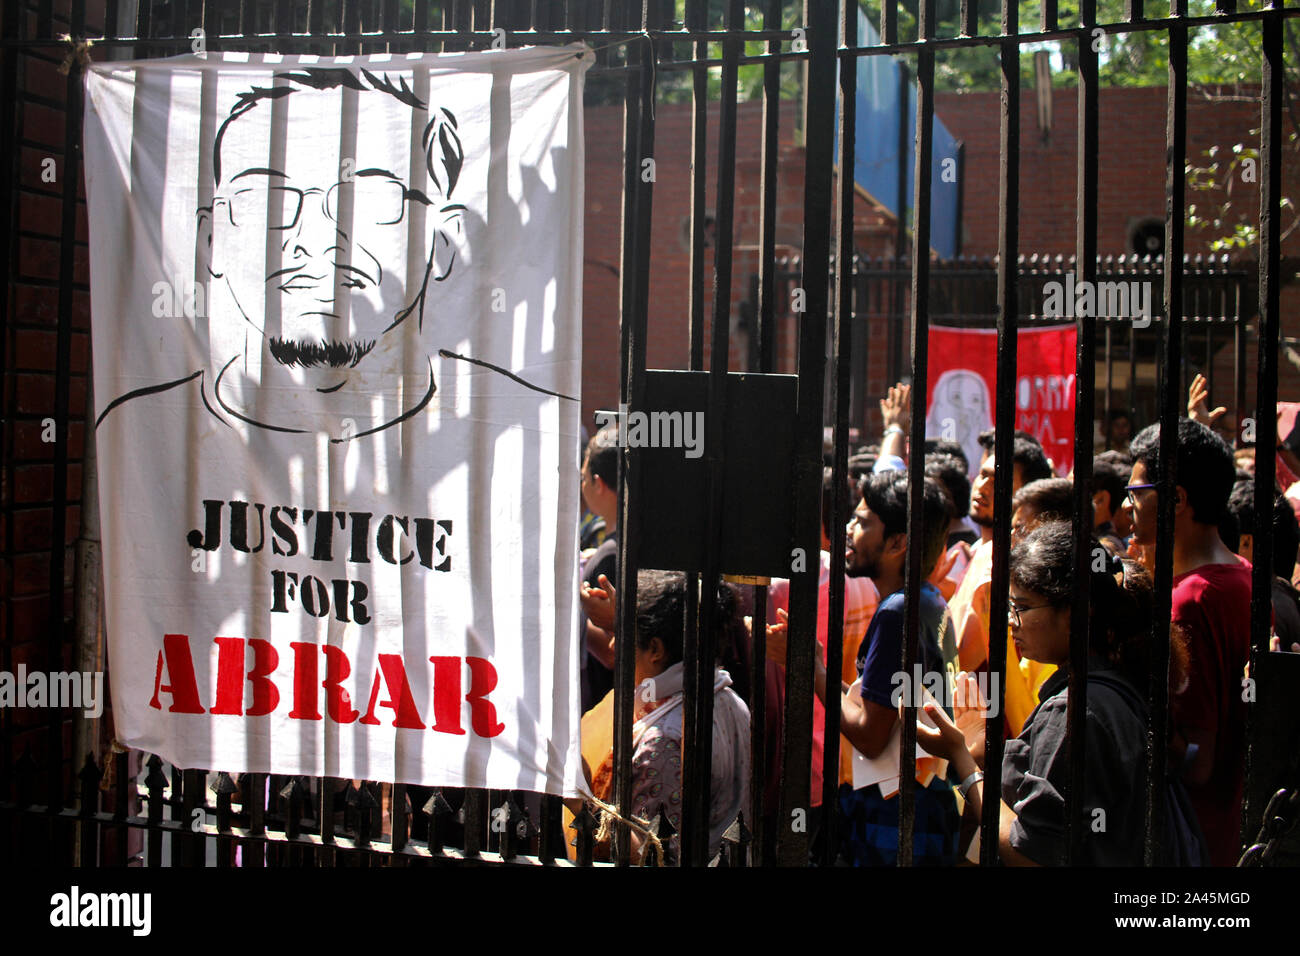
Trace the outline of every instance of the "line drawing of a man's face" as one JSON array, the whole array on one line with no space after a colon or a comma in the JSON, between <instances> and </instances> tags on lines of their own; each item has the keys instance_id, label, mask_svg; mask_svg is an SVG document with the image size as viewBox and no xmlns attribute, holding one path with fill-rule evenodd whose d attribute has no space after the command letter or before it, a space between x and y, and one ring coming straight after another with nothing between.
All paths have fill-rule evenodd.
<instances>
[{"instance_id":1,"label":"line drawing of a man's face","mask_svg":"<svg viewBox=\"0 0 1300 956\"><path fill-rule=\"evenodd\" d=\"M969 461L977 467L980 458L979 433L991 426L990 402L987 385L982 377L969 369L950 369L942 374L935 389L933 406L927 416L928 424L927 432L934 437L950 438L963 446ZM950 432L945 426L945 420L951 420Z\"/></svg>"},{"instance_id":2,"label":"line drawing of a man's face","mask_svg":"<svg viewBox=\"0 0 1300 956\"><path fill-rule=\"evenodd\" d=\"M464 207L451 201L464 157L455 116L447 109L429 107L406 86L364 70L308 69L275 75L284 84L245 90L217 131L213 152L215 186L212 204L199 210L201 227L206 219L209 282L223 290L248 328L245 358L265 372L284 369L304 385L326 394L342 387L359 373L373 372L387 381L400 370L401 346L393 332L414 315L419 329L430 290L452 276ZM423 117L421 189L401 170L392 170L393 143L369 134L356 122L348 144L337 130L341 87L355 92L357 116L377 102L409 125L392 133L410 139L410 113L390 109L395 99ZM249 137L265 136L266 115L251 123L250 114L273 111L275 100L288 97L300 108L309 97L323 101L318 120L341 162L329 168L292 127L282 157L268 159L266 145L245 149ZM225 406L219 380L238 355L218 371L217 398ZM234 317L214 308L214 324ZM431 365L427 397L433 391Z\"/></svg>"}]
</instances>

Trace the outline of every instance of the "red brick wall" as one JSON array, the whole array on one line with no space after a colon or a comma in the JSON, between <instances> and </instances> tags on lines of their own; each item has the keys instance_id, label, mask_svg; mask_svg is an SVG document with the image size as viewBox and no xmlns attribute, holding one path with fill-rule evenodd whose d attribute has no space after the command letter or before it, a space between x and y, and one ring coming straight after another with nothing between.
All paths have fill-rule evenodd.
<instances>
[{"instance_id":1,"label":"red brick wall","mask_svg":"<svg viewBox=\"0 0 1300 956\"><path fill-rule=\"evenodd\" d=\"M13 238L3 349L3 470L0 474L0 543L0 642L8 653L7 666L46 670L74 670L73 607L74 542L80 532L81 464L86 421L89 308L84 188L78 180L68 423L56 422L55 443L42 441L43 422L55 416L60 231L66 171L64 151L66 78L56 71L65 51L56 47L0 52L0 68L8 69L8 58L16 58L15 120L18 133L14 157L17 181L5 184L12 202ZM50 659L47 649L51 620L50 582L55 504L55 453L62 442L68 455L64 547L64 587L58 613L63 617L65 638L59 659ZM3 718L15 731L13 753L30 746L38 759L47 747L48 711L7 708ZM55 0L52 25L40 33L36 12L25 11L19 14L20 36L35 37L68 32L68 0ZM86 3L86 34L103 33L103 0ZM65 770L73 766L71 720L65 720L62 729ZM44 160L54 159L55 182L43 181Z\"/></svg>"},{"instance_id":2,"label":"red brick wall","mask_svg":"<svg viewBox=\"0 0 1300 956\"><path fill-rule=\"evenodd\" d=\"M1097 250L1102 256L1128 253L1128 229L1133 218L1164 215L1166 169L1165 120L1168 92L1162 88L1101 89L1099 104L1098 215ZM1053 98L1053 129L1046 140L1039 131L1032 90L1022 90L1019 230L1021 252L1069 256L1074 253L1077 161L1077 89L1056 89ZM936 112L953 135L965 144L963 231L963 253L968 255L993 257L998 249L999 93L937 93ZM1194 165L1208 165L1206 151L1217 144L1221 161L1235 143L1258 144L1259 138L1250 131L1261 126L1259 101L1211 102L1193 92L1188 96L1187 159ZM1213 400L1233 410L1233 348L1227 343L1215 353L1212 378ZM1282 336L1300 336L1300 285L1293 282L1282 290ZM1232 189L1231 204L1254 220L1259 210L1258 184L1237 179ZM1284 358L1280 360L1279 395L1282 400L1300 400L1300 372ZM1283 195L1300 199L1300 166L1292 152L1283 158ZM1247 354L1247 415L1254 405L1256 344L1252 335ZM1184 244L1189 255L1211 255L1207 234L1188 232ZM1186 202L1197 204L1203 214L1225 195L1186 190ZM1299 229L1283 243L1283 256L1300 256ZM1236 252L1231 259L1254 272L1258 267L1248 254ZM1190 360L1203 365L1203 338L1193 348ZM1292 214L1284 211L1283 225L1292 222ZM1244 95L1257 96L1259 91L1246 88Z\"/></svg>"},{"instance_id":3,"label":"red brick wall","mask_svg":"<svg viewBox=\"0 0 1300 956\"><path fill-rule=\"evenodd\" d=\"M616 407L618 401L619 285L616 273L620 254L623 128L621 107L598 107L586 110L586 184L583 395L584 421L591 427L594 409ZM691 108L687 105L661 105L657 108L655 138L656 180L654 184L647 363L650 368L689 368L690 252L688 226L690 210ZM739 303L749 297L749 277L759 271L762 105L751 101L738 107L735 177L734 257L731 294L733 331L729 359L731 370L748 369L747 338L735 330ZM780 112L776 240L778 257L798 255L803 245L804 149L793 141L797 103L784 102ZM892 248L892 224L860 197L855 212L855 241L858 248L879 255ZM794 372L797 329L791 315L777 317L775 371ZM715 107L708 112L708 152L705 169L707 210L716 212L718 113ZM713 249L705 253L705 368L709 362L713 300ZM784 302L784 293L778 289L777 302Z\"/></svg>"},{"instance_id":4,"label":"red brick wall","mask_svg":"<svg viewBox=\"0 0 1300 956\"><path fill-rule=\"evenodd\" d=\"M1152 216L1163 218L1166 175L1165 115L1168 94L1163 87L1102 89L1099 97L1098 212L1098 251L1102 256L1128 253L1127 231L1131 219ZM1046 141L1038 129L1032 90L1021 91L1020 251L1070 255L1075 250L1074 219L1077 167L1077 90L1059 88L1053 95L1053 129ZM965 255L992 256L997 252L999 150L999 93L995 92L936 94L936 112L954 137L965 142L963 248ZM1260 128L1259 102L1211 102L1189 93L1187 120L1187 159L1194 165L1207 165L1205 150L1218 145L1221 159L1236 142L1259 144L1249 131ZM1233 187L1232 204L1255 218L1259 207L1258 183L1237 182ZM1284 163L1284 195L1300 193L1300 171L1293 159ZM1189 232L1185 243L1188 254L1211 253L1205 238ZM1187 201L1206 208L1205 194L1187 190ZM1292 255L1300 251L1299 234L1287 244Z\"/></svg>"}]
</instances>

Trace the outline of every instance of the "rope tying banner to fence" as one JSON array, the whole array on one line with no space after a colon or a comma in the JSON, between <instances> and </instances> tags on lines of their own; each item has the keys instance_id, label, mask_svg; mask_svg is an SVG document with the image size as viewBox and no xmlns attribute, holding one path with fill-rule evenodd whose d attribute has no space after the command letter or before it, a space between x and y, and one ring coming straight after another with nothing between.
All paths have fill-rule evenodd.
<instances>
[{"instance_id":1,"label":"rope tying banner to fence","mask_svg":"<svg viewBox=\"0 0 1300 956\"><path fill-rule=\"evenodd\" d=\"M600 824L594 838L597 843L607 840L612 836L612 824L619 822L640 833L647 838L655 852L656 866L664 866L664 853L662 843L656 833L650 829L650 822L635 817L627 818L622 816L617 808L589 795L587 800L595 805L600 811Z\"/></svg>"},{"instance_id":2,"label":"rope tying banner to fence","mask_svg":"<svg viewBox=\"0 0 1300 956\"><path fill-rule=\"evenodd\" d=\"M70 49L58 68L59 73L65 76L69 74L75 61L84 71L92 62L90 50L94 42L94 38L74 38L69 34L59 34L59 40L69 45Z\"/></svg>"}]
</instances>

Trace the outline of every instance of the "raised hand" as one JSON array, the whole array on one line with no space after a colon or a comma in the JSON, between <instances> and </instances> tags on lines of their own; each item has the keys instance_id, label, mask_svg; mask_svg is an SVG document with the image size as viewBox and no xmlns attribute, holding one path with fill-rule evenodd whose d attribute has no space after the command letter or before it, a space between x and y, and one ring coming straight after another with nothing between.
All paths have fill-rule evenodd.
<instances>
[{"instance_id":1,"label":"raised hand","mask_svg":"<svg viewBox=\"0 0 1300 956\"><path fill-rule=\"evenodd\" d=\"M983 753L988 705L975 676L969 672L962 671L957 677L954 695L954 713L956 726L962 732L967 748L973 753L979 755Z\"/></svg>"},{"instance_id":2,"label":"raised hand","mask_svg":"<svg viewBox=\"0 0 1300 956\"><path fill-rule=\"evenodd\" d=\"M895 424L907 432L910 426L911 414L911 386L900 383L890 387L886 398L880 400L879 404L884 425L887 428Z\"/></svg>"},{"instance_id":3,"label":"raised hand","mask_svg":"<svg viewBox=\"0 0 1300 956\"><path fill-rule=\"evenodd\" d=\"M925 751L933 756L952 761L957 754L968 752L964 735L933 698L928 695L924 705L924 712L935 725L931 727L918 717L917 722L917 742ZM905 713L900 702L900 717Z\"/></svg>"},{"instance_id":4,"label":"raised hand","mask_svg":"<svg viewBox=\"0 0 1300 956\"><path fill-rule=\"evenodd\" d=\"M1207 380L1203 374L1197 374L1189 387L1188 412L1189 418L1210 427L1227 411L1226 407L1221 406L1212 410L1208 408L1209 389Z\"/></svg>"},{"instance_id":5,"label":"raised hand","mask_svg":"<svg viewBox=\"0 0 1300 956\"><path fill-rule=\"evenodd\" d=\"M591 622L604 630L611 631L615 629L615 604L616 590L603 573L598 579L600 587L592 588L584 580L580 590L580 598L584 611Z\"/></svg>"}]
</instances>

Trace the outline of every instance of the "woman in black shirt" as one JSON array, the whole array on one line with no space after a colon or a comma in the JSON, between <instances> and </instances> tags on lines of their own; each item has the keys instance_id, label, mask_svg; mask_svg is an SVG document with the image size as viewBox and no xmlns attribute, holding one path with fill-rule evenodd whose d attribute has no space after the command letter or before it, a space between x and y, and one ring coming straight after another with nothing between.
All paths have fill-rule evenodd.
<instances>
[{"instance_id":1,"label":"woman in black shirt","mask_svg":"<svg viewBox=\"0 0 1300 956\"><path fill-rule=\"evenodd\" d=\"M1076 823L1084 831L1083 863L1098 865L1141 865L1143 860L1146 777L1146 710L1139 688L1148 687L1152 580L1141 566L1106 553L1095 540L1093 553L1106 569L1092 572L1092 643L1089 650L1084 793ZM1038 527L1011 551L1010 626L1017 653L1023 658L1057 665L1058 669L1041 687L1038 704L1018 737L1007 742L1003 761L999 853L1005 864L1054 865L1064 861L1065 791L1069 774L1065 747L1074 546L1069 522L1048 522ZM948 759L973 814L981 813L983 736L960 697L956 724L931 702L926 707L938 730L918 722L918 742L930 753ZM1169 863L1199 860L1199 836L1184 818L1181 785L1170 783L1165 844ZM1185 683L1187 652L1181 632L1171 633L1170 686L1174 693ZM969 689L974 682L963 674L962 685ZM958 725L968 727L969 742Z\"/></svg>"}]
</instances>

